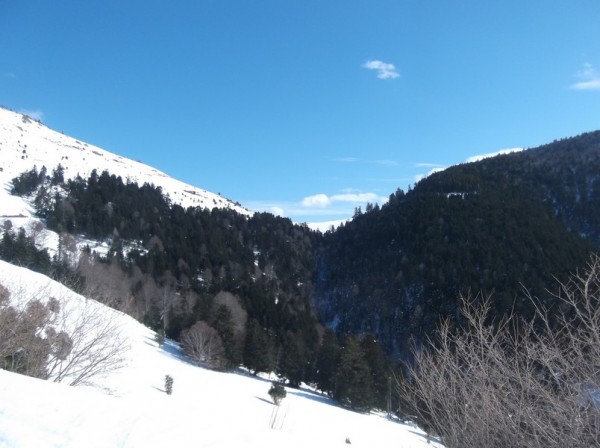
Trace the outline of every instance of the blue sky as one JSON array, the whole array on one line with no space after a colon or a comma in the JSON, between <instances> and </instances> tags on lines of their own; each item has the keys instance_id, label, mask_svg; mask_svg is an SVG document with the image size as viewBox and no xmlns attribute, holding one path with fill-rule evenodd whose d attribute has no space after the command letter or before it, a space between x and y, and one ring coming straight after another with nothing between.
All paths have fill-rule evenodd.
<instances>
[{"instance_id":1,"label":"blue sky","mask_svg":"<svg viewBox=\"0 0 600 448\"><path fill-rule=\"evenodd\" d=\"M234 199L255 210L278 211L296 221L323 221L349 217L356 206L385 198L398 188L406 188L432 169L462 162L471 156L514 147L529 147L600 128L600 8L598 0L387 0L202 0L186 1L124 0L80 1L0 0L0 105L37 115L50 127L122 155L145 162L177 178Z\"/></svg>"}]
</instances>

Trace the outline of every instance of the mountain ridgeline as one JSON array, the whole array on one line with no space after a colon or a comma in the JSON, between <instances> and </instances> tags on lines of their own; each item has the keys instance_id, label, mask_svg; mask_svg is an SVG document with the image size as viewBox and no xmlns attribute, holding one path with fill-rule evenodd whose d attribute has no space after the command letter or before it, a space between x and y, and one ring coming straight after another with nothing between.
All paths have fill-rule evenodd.
<instances>
[{"instance_id":1,"label":"mountain ridgeline","mask_svg":"<svg viewBox=\"0 0 600 448\"><path fill-rule=\"evenodd\" d=\"M552 306L549 290L585 263L600 246L600 131L524 151L448 168L423 180L406 193L398 189L382 207L370 205L339 229L322 234L264 212L248 217L227 209L184 208L174 203L155 185L129 183L107 172L93 172L89 178L63 179L61 167L33 169L13 180L13 193L30 197L45 224L60 235L59 251L52 261L47 254L36 255L22 231L16 236L7 224L0 247L0 257L16 262L33 263L38 270L65 269L67 254L76 240L85 238L110 242L106 255L84 249L75 272L85 287L103 300L177 339L200 321L217 330L225 357L218 366L246 365L252 372L275 370L294 384L308 380L355 408L385 407L389 365L380 347L391 357L407 357L412 343L432 333L443 315L459 320L459 294L492 294L496 312L531 313L531 304L523 298L523 287Z\"/></svg>"},{"instance_id":2,"label":"mountain ridgeline","mask_svg":"<svg viewBox=\"0 0 600 448\"><path fill-rule=\"evenodd\" d=\"M424 335L431 335L442 316L459 318L459 295L492 294L496 312L516 311L525 314L531 311L531 303L524 299L523 288L551 306L552 298L548 291L556 290L556 280L565 281L570 273L585 265L591 252L599 250L600 241L600 132L593 132L525 151L490 158L474 163L458 165L432 175L420 182L408 193L397 191L384 206L359 214L350 222L336 231L325 235L316 257L317 273L314 298L321 319L341 332L374 332L393 354L407 355L413 338L418 343Z\"/></svg>"}]
</instances>

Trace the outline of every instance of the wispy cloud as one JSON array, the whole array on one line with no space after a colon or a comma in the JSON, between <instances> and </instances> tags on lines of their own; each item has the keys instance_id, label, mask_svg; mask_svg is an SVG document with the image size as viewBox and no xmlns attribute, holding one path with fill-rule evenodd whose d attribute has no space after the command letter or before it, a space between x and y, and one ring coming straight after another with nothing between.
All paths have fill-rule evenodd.
<instances>
[{"instance_id":1,"label":"wispy cloud","mask_svg":"<svg viewBox=\"0 0 600 448\"><path fill-rule=\"evenodd\" d=\"M329 196L329 195L322 193L305 197L301 202L301 205L305 207L314 207L325 208L337 203L346 203L363 204L369 202L381 202L382 198L373 193L344 192L346 193L337 194Z\"/></svg>"},{"instance_id":2,"label":"wispy cloud","mask_svg":"<svg viewBox=\"0 0 600 448\"><path fill-rule=\"evenodd\" d=\"M508 148L510 149L505 149L491 153L477 155L467 158L466 163L470 163L475 162L482 160L486 158L494 157L498 155L502 155L511 153L515 152L519 152L523 150L523 148Z\"/></svg>"},{"instance_id":3,"label":"wispy cloud","mask_svg":"<svg viewBox=\"0 0 600 448\"><path fill-rule=\"evenodd\" d=\"M417 183L421 180L433 174L438 172L443 171L447 168L443 166L439 166L432 168L428 173L424 174L419 174L415 175L414 180L415 183Z\"/></svg>"},{"instance_id":4,"label":"wispy cloud","mask_svg":"<svg viewBox=\"0 0 600 448\"><path fill-rule=\"evenodd\" d=\"M389 79L394 79L400 76L396 68L393 64L384 62L379 60L369 60L363 64L362 63L362 68L373 70L377 71L377 78L386 80Z\"/></svg>"},{"instance_id":5,"label":"wispy cloud","mask_svg":"<svg viewBox=\"0 0 600 448\"><path fill-rule=\"evenodd\" d=\"M465 161L465 163L470 163L479 161L488 158L510 153L522 151L524 149L519 147L520 148L515 148L503 149L495 152L476 155L468 157ZM415 175L414 182L416 183L425 178L437 172L445 170L447 166L441 164L431 163L418 163L414 166L424 168L430 168L429 173L423 173Z\"/></svg>"},{"instance_id":6,"label":"wispy cloud","mask_svg":"<svg viewBox=\"0 0 600 448\"><path fill-rule=\"evenodd\" d=\"M570 88L574 90L600 90L600 72L595 69L593 65L589 63L585 63L580 71L576 74L577 82L571 84Z\"/></svg>"},{"instance_id":7,"label":"wispy cloud","mask_svg":"<svg viewBox=\"0 0 600 448\"><path fill-rule=\"evenodd\" d=\"M19 113L26 115L37 121L43 121L44 115L43 111L39 110L20 110Z\"/></svg>"},{"instance_id":8,"label":"wispy cloud","mask_svg":"<svg viewBox=\"0 0 600 448\"><path fill-rule=\"evenodd\" d=\"M17 78L16 74L15 74L11 72L7 72L9 73L5 73L5 77L11 79L16 80Z\"/></svg>"},{"instance_id":9,"label":"wispy cloud","mask_svg":"<svg viewBox=\"0 0 600 448\"><path fill-rule=\"evenodd\" d=\"M317 194L305 197L301 202L302 206L307 207L317 207L322 208L326 207L331 204L331 200L326 194Z\"/></svg>"},{"instance_id":10,"label":"wispy cloud","mask_svg":"<svg viewBox=\"0 0 600 448\"><path fill-rule=\"evenodd\" d=\"M342 221L350 218L353 214L356 207L365 207L367 203L378 204L384 204L389 199L372 192L365 192L351 188L347 188L335 194L330 194L320 193L308 196L296 202L288 201L247 201L243 204L250 209L255 211L268 212L280 216L289 218L296 222L327 221Z\"/></svg>"}]
</instances>

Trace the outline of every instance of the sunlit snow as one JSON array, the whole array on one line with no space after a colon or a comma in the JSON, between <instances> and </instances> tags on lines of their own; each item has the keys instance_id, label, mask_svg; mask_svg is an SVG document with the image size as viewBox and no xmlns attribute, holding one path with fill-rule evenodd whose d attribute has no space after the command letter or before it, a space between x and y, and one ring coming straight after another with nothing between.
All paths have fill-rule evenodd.
<instances>
[{"instance_id":1,"label":"sunlit snow","mask_svg":"<svg viewBox=\"0 0 600 448\"><path fill-rule=\"evenodd\" d=\"M381 414L361 414L341 408L328 398L308 388L290 389L280 407L274 406L267 394L271 381L265 377L253 377L242 371L227 373L213 371L193 366L183 358L176 343L169 341L159 349L152 331L122 313L103 307L103 312L117 320L130 348L126 353L126 367L98 380L95 386L75 387L31 378L0 370L0 448L76 447L163 447L167 446L222 447L348 447L347 440L355 447L430 447L423 432L411 425L389 420ZM85 299L44 276L0 261L0 283L21 297L43 291L75 304L84 303ZM164 393L164 377L168 374L174 378L173 395Z\"/></svg>"},{"instance_id":2,"label":"sunlit snow","mask_svg":"<svg viewBox=\"0 0 600 448\"><path fill-rule=\"evenodd\" d=\"M339 447L351 445L361 447L428 447L424 433L413 426L389 420L384 415L355 413L339 407L328 398L309 388L290 389L280 408L273 405L267 392L272 378L252 376L242 370L230 373L217 372L193 366L182 357L177 344L169 340L162 348L157 346L154 332L128 316L92 301L94 306L117 322L126 345L125 367L95 381L94 385L75 387L31 378L0 370L0 448L79 447L162 447L168 446L221 447ZM38 169L45 165L49 174L60 164L64 167L65 178L88 177L93 168L100 174L105 169L127 181L153 184L162 188L172 201L183 206L224 207L249 215L247 210L219 196L176 180L142 163L129 160L51 130L35 120L0 107L0 230L11 224L14 229L23 227L39 247L46 247L53 256L58 246L58 235L47 229L35 215L30 201L10 195L11 179L36 165ZM36 297L40 299L59 298L69 309L76 310L91 302L42 275L0 261L0 284L9 289L13 303ZM102 255L108 250L108 243L80 239L76 242L79 250L86 245ZM164 392L164 377L168 374L174 378L173 395ZM79 251L72 254L75 260Z\"/></svg>"}]
</instances>

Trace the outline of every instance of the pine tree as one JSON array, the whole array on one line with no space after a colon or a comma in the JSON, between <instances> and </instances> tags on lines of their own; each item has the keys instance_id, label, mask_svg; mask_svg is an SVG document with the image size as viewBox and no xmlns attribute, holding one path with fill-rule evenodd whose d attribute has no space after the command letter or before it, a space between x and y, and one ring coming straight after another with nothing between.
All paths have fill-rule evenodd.
<instances>
[{"instance_id":1,"label":"pine tree","mask_svg":"<svg viewBox=\"0 0 600 448\"><path fill-rule=\"evenodd\" d=\"M389 390L389 381L391 373L391 368L387 359L380 345L373 334L367 333L360 336L360 344L366 361L370 369L373 386L373 405L380 409L386 409L388 400Z\"/></svg>"},{"instance_id":2,"label":"pine tree","mask_svg":"<svg viewBox=\"0 0 600 448\"><path fill-rule=\"evenodd\" d=\"M373 383L371 374L371 370L365 358L361 347L354 337L346 337L345 345L342 350L338 367L336 372L335 383L334 398L344 404L354 409L361 410L370 410L373 405Z\"/></svg>"},{"instance_id":3,"label":"pine tree","mask_svg":"<svg viewBox=\"0 0 600 448\"><path fill-rule=\"evenodd\" d=\"M336 335L331 329L327 329L324 334L318 354L315 370L315 380L319 388L330 395L332 395L335 389L335 378L341 351Z\"/></svg>"},{"instance_id":4,"label":"pine tree","mask_svg":"<svg viewBox=\"0 0 600 448\"><path fill-rule=\"evenodd\" d=\"M239 366L242 361L242 355L239 344L236 340L231 317L231 313L227 307L221 304L217 309L213 324L213 326L217 331L222 339L225 350L226 360L226 367L231 368Z\"/></svg>"},{"instance_id":5,"label":"pine tree","mask_svg":"<svg viewBox=\"0 0 600 448\"><path fill-rule=\"evenodd\" d=\"M279 406L281 400L287 396L287 392L284 386L280 383L276 381L273 381L271 387L268 392L272 399L275 405Z\"/></svg>"},{"instance_id":6,"label":"pine tree","mask_svg":"<svg viewBox=\"0 0 600 448\"><path fill-rule=\"evenodd\" d=\"M270 340L268 334L260 325L256 319L251 319L248 323L244 352L244 365L254 374L261 372L267 372L271 370L273 366Z\"/></svg>"},{"instance_id":7,"label":"pine tree","mask_svg":"<svg viewBox=\"0 0 600 448\"><path fill-rule=\"evenodd\" d=\"M172 377L172 376L167 374L164 381L165 383L165 392L169 395L173 394L172 393L173 385L174 381Z\"/></svg>"}]
</instances>

